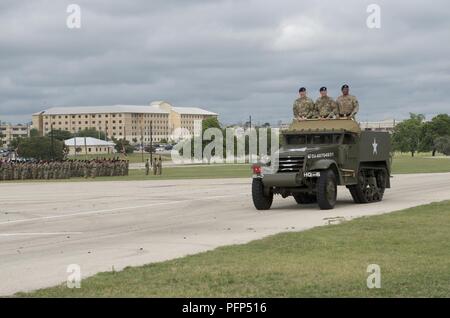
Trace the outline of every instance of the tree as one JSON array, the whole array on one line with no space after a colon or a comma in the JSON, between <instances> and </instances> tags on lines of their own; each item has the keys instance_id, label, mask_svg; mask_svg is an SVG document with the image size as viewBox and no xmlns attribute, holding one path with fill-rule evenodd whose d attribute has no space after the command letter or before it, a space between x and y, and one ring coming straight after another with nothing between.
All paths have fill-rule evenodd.
<instances>
[{"instance_id":1,"label":"tree","mask_svg":"<svg viewBox=\"0 0 450 318\"><path fill-rule=\"evenodd\" d=\"M420 145L420 151L432 151L432 155L434 156L437 150L436 146L435 141L438 137L450 136L450 116L447 114L440 114L435 116L432 120L423 124L422 135Z\"/></svg>"},{"instance_id":2,"label":"tree","mask_svg":"<svg viewBox=\"0 0 450 318\"><path fill-rule=\"evenodd\" d=\"M447 156L450 155L450 135L446 136L442 136L435 139L434 144L436 148L436 150L442 153Z\"/></svg>"},{"instance_id":3,"label":"tree","mask_svg":"<svg viewBox=\"0 0 450 318\"><path fill-rule=\"evenodd\" d=\"M41 160L50 160L52 159L59 160L63 159L64 155L64 144L61 140L54 139L52 144L51 138L46 136L46 137L17 138L18 141L14 140L17 144L16 148L19 156L27 158L33 158Z\"/></svg>"},{"instance_id":4,"label":"tree","mask_svg":"<svg viewBox=\"0 0 450 318\"><path fill-rule=\"evenodd\" d=\"M52 137L55 139L62 141L72 138L74 136L68 131L59 129L57 130L52 130L46 135L50 137L50 138Z\"/></svg>"},{"instance_id":5,"label":"tree","mask_svg":"<svg viewBox=\"0 0 450 318\"><path fill-rule=\"evenodd\" d=\"M115 148L117 152L124 153L129 154L134 152L134 148L127 139L116 139L114 138L112 139L115 144Z\"/></svg>"},{"instance_id":6,"label":"tree","mask_svg":"<svg viewBox=\"0 0 450 318\"><path fill-rule=\"evenodd\" d=\"M210 128L216 128L221 129L221 126L217 118L218 117L210 117L202 121L202 135L206 129Z\"/></svg>"},{"instance_id":7,"label":"tree","mask_svg":"<svg viewBox=\"0 0 450 318\"><path fill-rule=\"evenodd\" d=\"M404 121L398 124L394 129L393 138L392 137L394 149L403 152L411 152L411 156L414 156L415 152L417 152L420 144L422 129L422 124L425 118L423 114L418 114L410 113L410 119Z\"/></svg>"},{"instance_id":8,"label":"tree","mask_svg":"<svg viewBox=\"0 0 450 318\"><path fill-rule=\"evenodd\" d=\"M30 131L30 137L37 137L39 136L39 132L38 129L34 128L33 127Z\"/></svg>"},{"instance_id":9,"label":"tree","mask_svg":"<svg viewBox=\"0 0 450 318\"><path fill-rule=\"evenodd\" d=\"M76 134L77 137L89 137L105 140L106 138L105 132L101 131L99 131L95 128L87 128L83 130L81 130L77 133Z\"/></svg>"}]
</instances>

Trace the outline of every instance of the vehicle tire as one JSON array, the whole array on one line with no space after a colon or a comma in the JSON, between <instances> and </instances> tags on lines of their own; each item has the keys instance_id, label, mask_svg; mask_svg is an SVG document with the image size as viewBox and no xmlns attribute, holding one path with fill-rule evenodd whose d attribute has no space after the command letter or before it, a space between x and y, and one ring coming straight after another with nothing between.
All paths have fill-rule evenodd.
<instances>
[{"instance_id":1,"label":"vehicle tire","mask_svg":"<svg viewBox=\"0 0 450 318\"><path fill-rule=\"evenodd\" d=\"M315 194L303 193L299 193L297 194L293 194L293 196L295 200L298 204L307 204L316 203L317 201L317 197Z\"/></svg>"},{"instance_id":2,"label":"vehicle tire","mask_svg":"<svg viewBox=\"0 0 450 318\"><path fill-rule=\"evenodd\" d=\"M356 189L357 185L351 185L346 187L349 189L351 195L354 202L355 203L362 203L360 199Z\"/></svg>"},{"instance_id":3,"label":"vehicle tire","mask_svg":"<svg viewBox=\"0 0 450 318\"><path fill-rule=\"evenodd\" d=\"M320 209L333 209L336 203L337 191L337 184L336 177L335 173L331 170L324 170L321 174L317 184L317 201Z\"/></svg>"},{"instance_id":4,"label":"vehicle tire","mask_svg":"<svg viewBox=\"0 0 450 318\"><path fill-rule=\"evenodd\" d=\"M264 186L261 179L255 178L254 178L252 182L252 197L254 205L257 210L266 210L270 209L271 206L273 201L273 193L271 193L267 196L264 192Z\"/></svg>"},{"instance_id":5,"label":"vehicle tire","mask_svg":"<svg viewBox=\"0 0 450 318\"><path fill-rule=\"evenodd\" d=\"M365 169L367 170L360 169L358 173L358 183L354 185L348 187L351 193L355 203L368 203L377 202L382 201L386 186L386 180L387 174L385 169L378 170L370 169Z\"/></svg>"}]
</instances>

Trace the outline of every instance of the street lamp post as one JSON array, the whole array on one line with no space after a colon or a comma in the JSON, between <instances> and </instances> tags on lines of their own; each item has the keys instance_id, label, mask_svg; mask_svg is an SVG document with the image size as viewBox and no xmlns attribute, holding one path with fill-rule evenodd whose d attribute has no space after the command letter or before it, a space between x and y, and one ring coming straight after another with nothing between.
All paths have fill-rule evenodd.
<instances>
[{"instance_id":1,"label":"street lamp post","mask_svg":"<svg viewBox=\"0 0 450 318\"><path fill-rule=\"evenodd\" d=\"M149 148L150 156L150 165L153 166L152 154L153 150L153 130L152 121L150 121L150 150Z\"/></svg>"}]
</instances>

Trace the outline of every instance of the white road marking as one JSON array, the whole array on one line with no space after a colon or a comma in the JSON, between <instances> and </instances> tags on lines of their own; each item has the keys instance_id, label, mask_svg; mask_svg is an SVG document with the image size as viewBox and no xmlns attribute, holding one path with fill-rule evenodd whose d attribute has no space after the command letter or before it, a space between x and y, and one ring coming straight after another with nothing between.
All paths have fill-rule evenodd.
<instances>
[{"instance_id":1,"label":"white road marking","mask_svg":"<svg viewBox=\"0 0 450 318\"><path fill-rule=\"evenodd\" d=\"M48 216L32 218L0 222L0 225L6 225L13 224L52 219L63 218L78 216L83 215L98 214L102 214L126 210L132 210L136 209L156 206L167 205L182 203L215 199L220 199L230 197L235 197L244 196L248 194L238 194L236 195L231 195L213 196L204 198L200 198L184 200L155 203L137 206L123 207L118 208L108 209L89 211L78 212L69 214Z\"/></svg>"}]
</instances>

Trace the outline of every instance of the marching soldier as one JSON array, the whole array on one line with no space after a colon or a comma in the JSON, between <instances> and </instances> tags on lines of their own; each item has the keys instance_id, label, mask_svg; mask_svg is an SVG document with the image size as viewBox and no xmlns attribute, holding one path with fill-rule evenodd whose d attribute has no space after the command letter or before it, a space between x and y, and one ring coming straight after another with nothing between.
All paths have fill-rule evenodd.
<instances>
[{"instance_id":1,"label":"marching soldier","mask_svg":"<svg viewBox=\"0 0 450 318\"><path fill-rule=\"evenodd\" d=\"M160 175L162 174L162 161L161 154L158 159L157 168L157 174Z\"/></svg>"},{"instance_id":2,"label":"marching soldier","mask_svg":"<svg viewBox=\"0 0 450 318\"><path fill-rule=\"evenodd\" d=\"M321 87L319 91L321 96L317 99L315 104L317 113L318 113L318 117L321 119L327 119L334 118L337 114L337 105L335 101L327 95L327 88L325 87Z\"/></svg>"},{"instance_id":3,"label":"marching soldier","mask_svg":"<svg viewBox=\"0 0 450 318\"><path fill-rule=\"evenodd\" d=\"M91 168L90 173L91 171L91 177L95 179L97 175L97 163L94 159L92 162L91 160Z\"/></svg>"},{"instance_id":4,"label":"marching soldier","mask_svg":"<svg viewBox=\"0 0 450 318\"><path fill-rule=\"evenodd\" d=\"M339 116L342 118L349 118L354 119L356 114L359 110L359 105L358 101L356 97L349 94L349 87L346 83L341 87L342 95L337 98L336 102L338 106Z\"/></svg>"},{"instance_id":5,"label":"marching soldier","mask_svg":"<svg viewBox=\"0 0 450 318\"><path fill-rule=\"evenodd\" d=\"M153 159L152 170L153 168L153 175L156 175L157 173L157 159L155 156Z\"/></svg>"},{"instance_id":6,"label":"marching soldier","mask_svg":"<svg viewBox=\"0 0 450 318\"><path fill-rule=\"evenodd\" d=\"M149 167L150 169L149 164L149 159L147 159L145 163L145 175L149 175Z\"/></svg>"},{"instance_id":7,"label":"marching soldier","mask_svg":"<svg viewBox=\"0 0 450 318\"><path fill-rule=\"evenodd\" d=\"M302 86L299 90L299 94L300 96L294 103L293 108L294 118L298 120L302 120L309 119L313 118L316 114L315 113L315 109L313 100L306 96L306 88Z\"/></svg>"}]
</instances>

